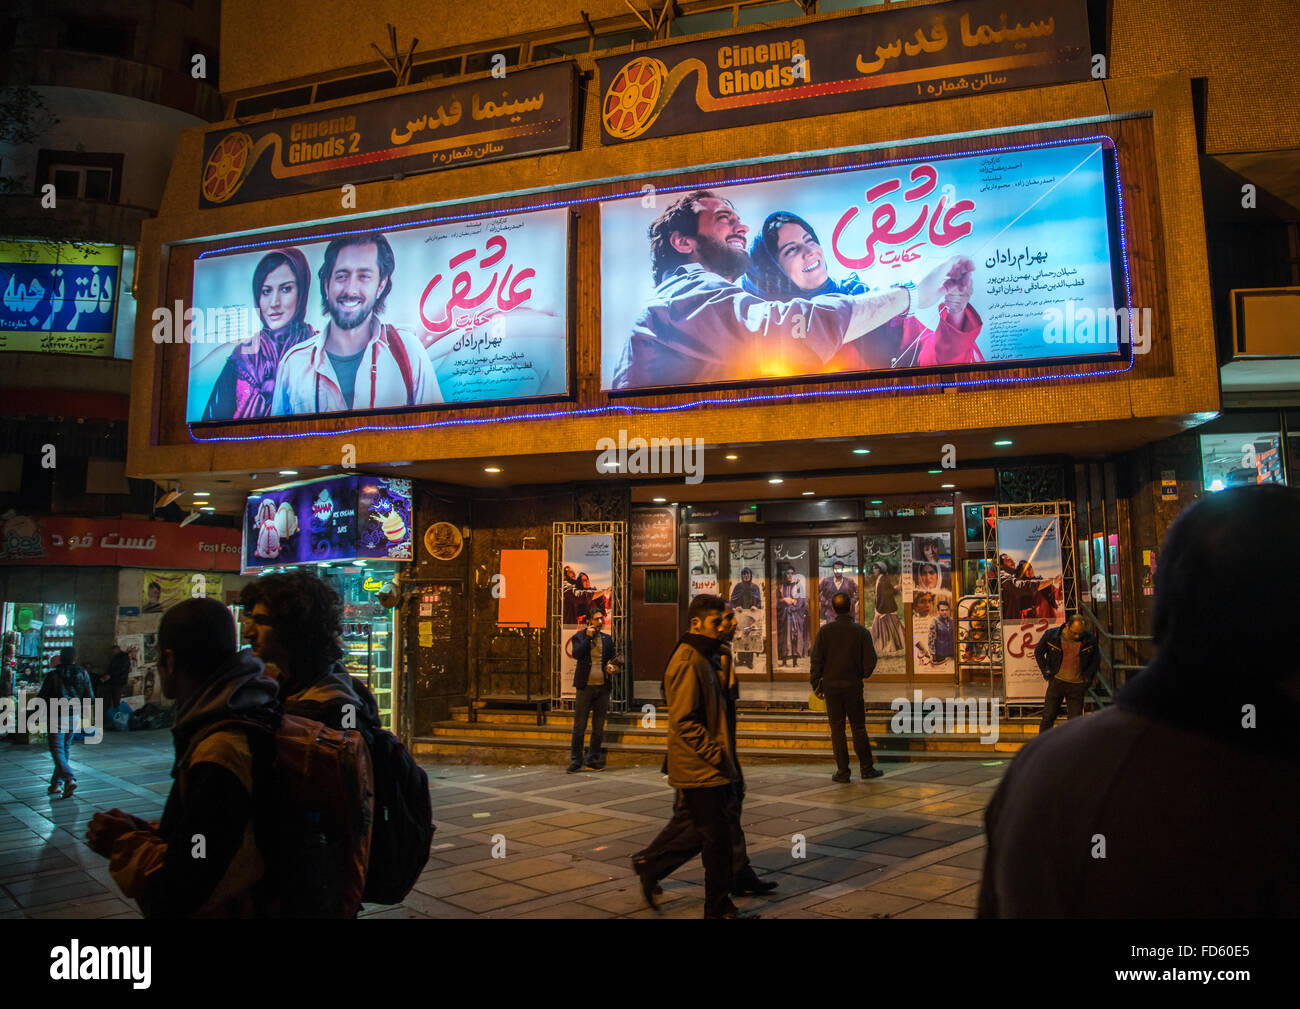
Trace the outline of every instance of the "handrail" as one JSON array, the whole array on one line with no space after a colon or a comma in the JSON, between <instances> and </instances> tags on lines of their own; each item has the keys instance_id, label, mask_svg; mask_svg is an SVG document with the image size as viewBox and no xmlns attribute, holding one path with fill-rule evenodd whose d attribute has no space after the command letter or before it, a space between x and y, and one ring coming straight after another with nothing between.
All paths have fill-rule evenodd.
<instances>
[{"instance_id":1,"label":"handrail","mask_svg":"<svg viewBox=\"0 0 1300 1009\"><path fill-rule=\"evenodd\" d=\"M1088 692L1099 708L1114 700L1115 690L1111 682L1116 671L1139 671L1146 668L1145 664L1139 665L1117 662L1100 639L1097 646L1105 666L1109 668L1112 676L1109 680L1099 672L1097 678L1104 689L1104 695L1091 687ZM1094 630L1106 643L1128 641L1153 643L1153 638L1149 635L1123 634L1112 634L1102 627L1097 617L1084 603L1079 602L1079 612L1090 621Z\"/></svg>"}]
</instances>

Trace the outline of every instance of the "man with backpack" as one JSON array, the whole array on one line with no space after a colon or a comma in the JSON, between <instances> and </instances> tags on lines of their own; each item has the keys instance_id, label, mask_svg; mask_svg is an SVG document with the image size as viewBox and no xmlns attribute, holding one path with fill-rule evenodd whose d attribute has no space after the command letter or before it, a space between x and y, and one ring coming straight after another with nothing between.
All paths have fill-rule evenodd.
<instances>
[{"instance_id":1,"label":"man with backpack","mask_svg":"<svg viewBox=\"0 0 1300 1009\"><path fill-rule=\"evenodd\" d=\"M163 695L176 700L174 784L160 821L152 823L115 809L94 815L87 834L89 847L110 859L110 871L125 895L137 901L146 917L350 917L359 912L370 836L373 778L365 745L358 735L328 730L317 722L281 716L276 682L264 675L261 661L237 650L233 618L219 601L197 597L174 605L163 617L157 635Z\"/></svg>"},{"instance_id":2,"label":"man with backpack","mask_svg":"<svg viewBox=\"0 0 1300 1009\"><path fill-rule=\"evenodd\" d=\"M70 763L71 739L80 729L80 713L83 701L93 700L94 692L90 677L86 670L75 663L75 650L71 646L60 649L60 662L44 679L38 696L47 703L48 715L47 733L49 749L54 762L54 769L48 791L50 795L56 794L62 786L62 798L70 798L78 786Z\"/></svg>"},{"instance_id":3,"label":"man with backpack","mask_svg":"<svg viewBox=\"0 0 1300 1009\"><path fill-rule=\"evenodd\" d=\"M375 777L375 820L364 900L384 904L400 903L413 887L427 863L434 830L427 776L396 737L382 727L375 698L364 684L351 677L343 663L341 598L326 583L308 572L298 571L265 576L247 585L241 593L248 639L253 652L277 679L285 713L317 720L334 729L358 731L368 744Z\"/></svg>"}]
</instances>

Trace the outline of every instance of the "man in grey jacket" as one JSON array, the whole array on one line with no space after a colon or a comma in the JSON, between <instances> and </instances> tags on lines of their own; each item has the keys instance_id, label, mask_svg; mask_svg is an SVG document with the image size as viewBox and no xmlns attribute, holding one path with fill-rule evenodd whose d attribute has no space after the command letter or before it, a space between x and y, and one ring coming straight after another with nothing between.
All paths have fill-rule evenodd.
<instances>
[{"instance_id":1,"label":"man in grey jacket","mask_svg":"<svg viewBox=\"0 0 1300 1009\"><path fill-rule=\"evenodd\" d=\"M715 664L723 644L726 604L719 595L703 594L692 600L688 613L689 629L670 658L665 674L664 686L669 715L667 766L669 783L677 792L673 817L651 844L632 859L647 901L653 908L658 881L698 851L702 853L705 872L705 918L735 918L739 914L729 895L733 884L733 829L739 822L735 784L740 777L727 714L727 700Z\"/></svg>"}]
</instances>

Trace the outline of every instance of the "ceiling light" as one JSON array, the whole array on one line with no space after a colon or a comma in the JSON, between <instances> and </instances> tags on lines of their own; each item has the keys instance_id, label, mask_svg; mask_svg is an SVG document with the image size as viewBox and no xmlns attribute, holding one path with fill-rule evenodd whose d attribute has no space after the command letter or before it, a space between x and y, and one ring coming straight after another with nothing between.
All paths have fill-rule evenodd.
<instances>
[{"instance_id":1,"label":"ceiling light","mask_svg":"<svg viewBox=\"0 0 1300 1009\"><path fill-rule=\"evenodd\" d=\"M499 467L489 466L490 467L485 467L484 472L487 473L494 474L502 472Z\"/></svg>"},{"instance_id":2,"label":"ceiling light","mask_svg":"<svg viewBox=\"0 0 1300 1009\"><path fill-rule=\"evenodd\" d=\"M215 506L205 505L201 506L199 510L203 512L215 512Z\"/></svg>"},{"instance_id":3,"label":"ceiling light","mask_svg":"<svg viewBox=\"0 0 1300 1009\"><path fill-rule=\"evenodd\" d=\"M812 491L804 491L801 496L814 496L816 492Z\"/></svg>"},{"instance_id":4,"label":"ceiling light","mask_svg":"<svg viewBox=\"0 0 1300 1009\"><path fill-rule=\"evenodd\" d=\"M732 461L736 461L739 457L735 454L729 454L725 456L726 460Z\"/></svg>"},{"instance_id":5,"label":"ceiling light","mask_svg":"<svg viewBox=\"0 0 1300 1009\"><path fill-rule=\"evenodd\" d=\"M863 455L870 454L871 449L861 448L856 448L852 450L853 454L858 455Z\"/></svg>"},{"instance_id":6,"label":"ceiling light","mask_svg":"<svg viewBox=\"0 0 1300 1009\"><path fill-rule=\"evenodd\" d=\"M930 469L926 471L929 474L935 475L943 473L942 469Z\"/></svg>"},{"instance_id":7,"label":"ceiling light","mask_svg":"<svg viewBox=\"0 0 1300 1009\"><path fill-rule=\"evenodd\" d=\"M783 478L775 477L773 478L769 478L768 483L771 484L780 484L784 483Z\"/></svg>"},{"instance_id":8,"label":"ceiling light","mask_svg":"<svg viewBox=\"0 0 1300 1009\"><path fill-rule=\"evenodd\" d=\"M1008 439L1002 439L994 442L994 446L1001 447L1009 446L1013 444L1012 440Z\"/></svg>"},{"instance_id":9,"label":"ceiling light","mask_svg":"<svg viewBox=\"0 0 1300 1009\"><path fill-rule=\"evenodd\" d=\"M299 475L297 470L288 469L286 470L280 470L278 475L284 476L288 476Z\"/></svg>"},{"instance_id":10,"label":"ceiling light","mask_svg":"<svg viewBox=\"0 0 1300 1009\"><path fill-rule=\"evenodd\" d=\"M941 489L954 489L955 485L950 483L946 483L941 485Z\"/></svg>"},{"instance_id":11,"label":"ceiling light","mask_svg":"<svg viewBox=\"0 0 1300 1009\"><path fill-rule=\"evenodd\" d=\"M663 497L656 497L652 499L654 503L666 503L667 499Z\"/></svg>"},{"instance_id":12,"label":"ceiling light","mask_svg":"<svg viewBox=\"0 0 1300 1009\"><path fill-rule=\"evenodd\" d=\"M211 492L204 491L194 491L191 496L198 497L209 497Z\"/></svg>"},{"instance_id":13,"label":"ceiling light","mask_svg":"<svg viewBox=\"0 0 1300 1009\"><path fill-rule=\"evenodd\" d=\"M869 502L874 505L878 505L883 504L883 499L873 499Z\"/></svg>"}]
</instances>

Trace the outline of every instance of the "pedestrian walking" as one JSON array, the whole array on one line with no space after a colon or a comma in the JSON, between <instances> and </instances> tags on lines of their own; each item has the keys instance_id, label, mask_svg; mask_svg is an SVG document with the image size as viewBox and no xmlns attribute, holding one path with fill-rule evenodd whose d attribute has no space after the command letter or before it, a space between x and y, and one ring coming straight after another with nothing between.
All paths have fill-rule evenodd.
<instances>
[{"instance_id":1,"label":"pedestrian walking","mask_svg":"<svg viewBox=\"0 0 1300 1009\"><path fill-rule=\"evenodd\" d=\"M77 787L77 780L70 761L72 738L82 727L81 713L84 701L94 701L94 691L89 673L75 662L76 654L72 646L60 648L60 662L46 675L38 695L46 702L48 746L55 765L47 793L54 796L62 787L62 798L71 798Z\"/></svg>"},{"instance_id":2,"label":"pedestrian walking","mask_svg":"<svg viewBox=\"0 0 1300 1009\"><path fill-rule=\"evenodd\" d=\"M594 771L604 770L606 760L603 744L603 732L610 701L612 675L617 671L613 638L602 630L605 618L604 610L593 607L588 610L585 627L570 639L571 651L576 661L573 685L575 689L574 722L571 740L571 758L568 773L579 772L585 766ZM591 721L590 743L584 753L584 739L589 716Z\"/></svg>"},{"instance_id":3,"label":"pedestrian walking","mask_svg":"<svg viewBox=\"0 0 1300 1009\"><path fill-rule=\"evenodd\" d=\"M845 729L846 718L851 728L862 779L880 777L884 773L874 766L869 737L866 731L863 683L874 672L877 658L870 631L853 620L850 610L852 601L847 593L836 593L831 601L835 618L818 631L812 650L810 679L814 691L825 698L833 749L837 770L831 779L842 784L850 781L848 750Z\"/></svg>"},{"instance_id":4,"label":"pedestrian walking","mask_svg":"<svg viewBox=\"0 0 1300 1009\"><path fill-rule=\"evenodd\" d=\"M1087 691L1096 674L1100 661L1100 653L1095 636L1087 630L1086 622L1081 615L1075 614L1064 624L1048 630L1035 648L1034 656L1041 673L1048 682L1039 729L1040 734L1053 727L1064 702L1069 720L1082 716Z\"/></svg>"},{"instance_id":5,"label":"pedestrian walking","mask_svg":"<svg viewBox=\"0 0 1300 1009\"><path fill-rule=\"evenodd\" d=\"M705 918L742 918L730 897L733 881L733 824L739 824L735 784L740 777L728 722L726 695L717 671L726 604L720 596L703 593L692 600L688 612L688 632L682 636L666 667L664 683L669 716L667 767L669 783L677 791L672 819L646 849L634 856L632 862L646 900L652 908L659 880L699 852L705 868Z\"/></svg>"}]
</instances>

